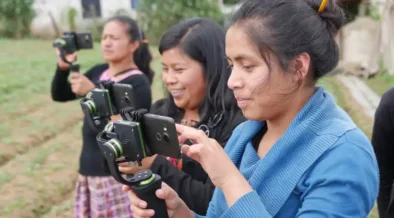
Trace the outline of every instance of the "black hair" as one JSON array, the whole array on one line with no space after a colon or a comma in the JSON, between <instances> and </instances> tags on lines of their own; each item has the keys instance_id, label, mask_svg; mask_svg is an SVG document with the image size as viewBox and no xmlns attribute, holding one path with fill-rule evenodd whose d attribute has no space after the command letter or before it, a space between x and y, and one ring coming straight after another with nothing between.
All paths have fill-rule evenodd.
<instances>
[{"instance_id":1,"label":"black hair","mask_svg":"<svg viewBox=\"0 0 394 218\"><path fill-rule=\"evenodd\" d=\"M232 92L227 86L227 82L231 72L228 62L225 58L225 34L223 29L216 23L210 19L202 18L193 18L182 21L171 27L164 35L161 39L158 51L162 54L167 50L178 47L190 57L194 60L198 61L202 66L204 70L204 76L206 84L206 90L203 102L199 104L200 123L204 123L215 114L226 111L232 117L239 109L237 106L235 98ZM174 101L170 94L171 104L169 107L169 116L176 117L180 113L183 117L183 110L176 107Z\"/></svg>"},{"instance_id":2,"label":"black hair","mask_svg":"<svg viewBox=\"0 0 394 218\"><path fill-rule=\"evenodd\" d=\"M125 25L126 27L126 31L129 36L129 37L132 42L137 41L141 42L140 43L139 47L137 49L134 53L133 59L138 68L147 76L151 84L152 84L153 79L154 75L154 71L151 69L150 64L152 60L152 56L149 49L148 45L149 44L145 42L145 35L141 29L138 26L135 20L127 16L123 15L113 17L106 21L106 23L113 21L116 21L121 23Z\"/></svg>"},{"instance_id":3,"label":"black hair","mask_svg":"<svg viewBox=\"0 0 394 218\"><path fill-rule=\"evenodd\" d=\"M237 25L243 28L252 41L257 46L260 53L269 66L269 53L277 57L283 69L288 70L289 66L289 61L302 53L308 53L311 58L312 66L315 70L313 76L314 81L325 75L335 68L339 60L339 49L335 37L341 27L345 22L345 18L343 10L338 4L336 0L329 0L322 12L317 12L323 0L246 0L232 18L231 25Z\"/></svg>"}]
</instances>

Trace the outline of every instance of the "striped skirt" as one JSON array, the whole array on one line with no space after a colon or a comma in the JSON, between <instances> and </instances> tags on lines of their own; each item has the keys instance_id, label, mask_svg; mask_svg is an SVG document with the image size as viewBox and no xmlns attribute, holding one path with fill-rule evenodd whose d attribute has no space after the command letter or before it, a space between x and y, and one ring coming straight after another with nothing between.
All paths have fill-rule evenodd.
<instances>
[{"instance_id":1,"label":"striped skirt","mask_svg":"<svg viewBox=\"0 0 394 218\"><path fill-rule=\"evenodd\" d=\"M132 216L130 209L130 202L126 193L121 190L123 185L110 176L104 177L95 177L79 175L76 186L76 193L74 209L75 217L80 218L131 218Z\"/></svg>"}]
</instances>

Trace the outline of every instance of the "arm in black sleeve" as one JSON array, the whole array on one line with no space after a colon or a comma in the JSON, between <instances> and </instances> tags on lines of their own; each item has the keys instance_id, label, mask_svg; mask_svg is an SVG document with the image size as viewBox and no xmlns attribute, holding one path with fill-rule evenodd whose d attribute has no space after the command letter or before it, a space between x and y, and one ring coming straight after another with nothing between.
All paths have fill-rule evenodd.
<instances>
[{"instance_id":1,"label":"arm in black sleeve","mask_svg":"<svg viewBox=\"0 0 394 218\"><path fill-rule=\"evenodd\" d=\"M71 85L68 80L68 78L70 71L68 70L63 70L59 68L59 66L58 65L51 85L51 91L52 99L55 101L64 102L76 99L76 95L72 92Z\"/></svg>"},{"instance_id":2,"label":"arm in black sleeve","mask_svg":"<svg viewBox=\"0 0 394 218\"><path fill-rule=\"evenodd\" d=\"M394 115L394 89L391 89L383 95L380 103L376 111L372 137L372 142L377 159L380 170L380 186L378 200L378 207L379 213L381 218L386 218L385 213L387 209L389 204L391 191L394 178Z\"/></svg>"},{"instance_id":3,"label":"arm in black sleeve","mask_svg":"<svg viewBox=\"0 0 394 218\"><path fill-rule=\"evenodd\" d=\"M151 171L161 176L163 181L176 191L181 199L184 201L189 208L198 214L205 215L212 197L215 187L210 181L209 178L206 183L193 179L191 175L185 173L179 170L167 160L163 157L158 155L152 164Z\"/></svg>"},{"instance_id":4,"label":"arm in black sleeve","mask_svg":"<svg viewBox=\"0 0 394 218\"><path fill-rule=\"evenodd\" d=\"M58 67L60 66L57 66L56 70L51 86L51 92L52 98L54 101L63 102L69 101L77 99L77 97L72 91L70 82L68 81L68 77L70 73L70 70L63 70ZM106 63L103 65L97 65L92 68L89 70L84 74L87 78L93 82L92 77L97 73L102 73L107 67Z\"/></svg>"}]
</instances>

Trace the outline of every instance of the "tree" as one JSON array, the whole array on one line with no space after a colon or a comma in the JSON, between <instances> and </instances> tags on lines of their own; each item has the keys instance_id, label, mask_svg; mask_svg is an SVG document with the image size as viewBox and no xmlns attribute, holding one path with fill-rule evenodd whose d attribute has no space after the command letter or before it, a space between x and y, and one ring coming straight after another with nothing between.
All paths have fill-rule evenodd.
<instances>
[{"instance_id":1,"label":"tree","mask_svg":"<svg viewBox=\"0 0 394 218\"><path fill-rule=\"evenodd\" d=\"M169 27L187 18L202 17L210 18L223 25L223 14L216 0L144 0L139 1L137 6L139 25L142 27L146 34L148 39L155 44L157 44L162 36Z\"/></svg>"},{"instance_id":2,"label":"tree","mask_svg":"<svg viewBox=\"0 0 394 218\"><path fill-rule=\"evenodd\" d=\"M32 7L33 3L33 0L0 0L0 19L3 23L4 27L4 35L8 37L20 38L29 35L30 31L30 24L34 17L34 12Z\"/></svg>"}]
</instances>

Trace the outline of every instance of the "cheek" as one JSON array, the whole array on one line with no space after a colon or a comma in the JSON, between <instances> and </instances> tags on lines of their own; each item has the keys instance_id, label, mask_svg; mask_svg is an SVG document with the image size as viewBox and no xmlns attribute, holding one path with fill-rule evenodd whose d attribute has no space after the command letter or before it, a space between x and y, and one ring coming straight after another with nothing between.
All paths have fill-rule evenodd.
<instances>
[{"instance_id":1,"label":"cheek","mask_svg":"<svg viewBox=\"0 0 394 218\"><path fill-rule=\"evenodd\" d=\"M197 95L204 95L205 93L205 81L202 75L198 75L196 72L194 75L185 75L183 80L182 83L184 86L190 93L190 94Z\"/></svg>"},{"instance_id":2,"label":"cheek","mask_svg":"<svg viewBox=\"0 0 394 218\"><path fill-rule=\"evenodd\" d=\"M264 67L263 67L256 69L251 73L247 75L245 75L244 80L245 88L255 97L266 94L266 93L270 88L270 83L271 77L268 71L269 70Z\"/></svg>"},{"instance_id":3,"label":"cheek","mask_svg":"<svg viewBox=\"0 0 394 218\"><path fill-rule=\"evenodd\" d=\"M130 53L130 48L128 44L124 42L120 41L118 41L113 43L113 48L115 52L117 55L121 55L122 56L127 54Z\"/></svg>"}]
</instances>

